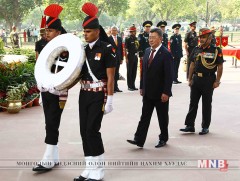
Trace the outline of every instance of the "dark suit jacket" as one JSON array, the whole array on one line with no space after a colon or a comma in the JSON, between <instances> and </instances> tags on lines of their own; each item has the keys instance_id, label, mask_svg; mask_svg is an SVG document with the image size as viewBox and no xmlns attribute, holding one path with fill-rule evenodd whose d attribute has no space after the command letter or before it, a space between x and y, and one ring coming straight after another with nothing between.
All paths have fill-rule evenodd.
<instances>
[{"instance_id":1,"label":"dark suit jacket","mask_svg":"<svg viewBox=\"0 0 240 181\"><path fill-rule=\"evenodd\" d=\"M173 59L171 53L162 45L158 51L156 53L152 62L150 66L148 68L148 62L151 50L151 48L147 48L144 55L143 60L142 69L143 71L140 83L140 89L143 89L143 96L147 96L151 99L160 99L163 93L169 96L169 97L172 96L172 91L171 91L173 79Z\"/></svg>"},{"instance_id":2,"label":"dark suit jacket","mask_svg":"<svg viewBox=\"0 0 240 181\"><path fill-rule=\"evenodd\" d=\"M123 49L122 38L118 36L117 35L117 39L118 45L116 45L112 36L109 36L109 40L115 50L116 55L117 63L120 63L121 60L123 60Z\"/></svg>"}]
</instances>

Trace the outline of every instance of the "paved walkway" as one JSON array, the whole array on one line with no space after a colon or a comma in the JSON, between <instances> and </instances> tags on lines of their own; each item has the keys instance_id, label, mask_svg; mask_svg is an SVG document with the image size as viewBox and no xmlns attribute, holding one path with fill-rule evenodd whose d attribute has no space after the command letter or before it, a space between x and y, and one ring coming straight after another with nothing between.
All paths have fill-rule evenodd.
<instances>
[{"instance_id":1,"label":"paved walkway","mask_svg":"<svg viewBox=\"0 0 240 181\"><path fill-rule=\"evenodd\" d=\"M185 79L185 74L180 66L180 79L184 83L177 85L173 85L173 96L170 101L170 121L169 128L170 138L166 147L156 149L154 146L158 140L159 129L157 121L156 111L153 115L146 143L143 149L139 149L127 143L125 139L132 139L140 117L142 103L138 91L132 92L127 91L126 81L119 81L119 87L125 92L114 94L114 111L110 114L105 116L103 121L101 130L106 152L105 156L108 163L120 161L124 164L131 163L135 164L121 167L106 165L105 181L144 181L148 180L181 181L187 180L192 181L239 181L240 177L240 146L239 142L240 138L240 124L239 120L240 96L240 67L234 68L231 64L231 58L224 65L224 71L221 86L215 90L213 98L213 106L212 123L210 127L210 134L199 137L198 133L201 129L201 103L199 107L198 115L196 121L196 134L182 134L178 129L184 127L184 121L189 105L189 93L190 91ZM22 110L17 114L0 113L0 181L70 181L81 173L83 167L73 165L73 161L82 161L83 155L81 140L79 133L78 106L79 85L70 90L70 94L62 118L59 141L61 163L64 164L49 172L42 174L37 174L31 171L31 162L40 160L43 154L45 148L44 141L44 118L42 107L33 107ZM220 172L219 169L207 169L197 168L198 160L205 159L227 159L230 169L226 172ZM125 65L122 65L121 72L125 77ZM136 83L139 84L139 78Z\"/></svg>"}]
</instances>

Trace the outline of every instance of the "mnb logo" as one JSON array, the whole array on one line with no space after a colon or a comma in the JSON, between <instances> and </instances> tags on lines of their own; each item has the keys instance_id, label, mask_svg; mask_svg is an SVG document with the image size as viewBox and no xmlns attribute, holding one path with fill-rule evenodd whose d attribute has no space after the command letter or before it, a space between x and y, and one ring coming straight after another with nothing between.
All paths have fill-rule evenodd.
<instances>
[{"instance_id":1,"label":"mnb logo","mask_svg":"<svg viewBox=\"0 0 240 181\"><path fill-rule=\"evenodd\" d=\"M228 169L228 167L227 160L198 160L198 168L219 168L221 172L222 171L227 171Z\"/></svg>"}]
</instances>

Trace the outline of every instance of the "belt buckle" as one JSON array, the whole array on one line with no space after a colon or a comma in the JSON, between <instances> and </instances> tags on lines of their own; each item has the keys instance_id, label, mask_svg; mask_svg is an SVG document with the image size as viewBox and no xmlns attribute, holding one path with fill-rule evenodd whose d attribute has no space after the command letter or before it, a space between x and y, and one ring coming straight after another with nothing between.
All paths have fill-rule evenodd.
<instances>
[{"instance_id":1,"label":"belt buckle","mask_svg":"<svg viewBox=\"0 0 240 181\"><path fill-rule=\"evenodd\" d=\"M84 89L89 89L90 88L90 84L82 84Z\"/></svg>"},{"instance_id":2,"label":"belt buckle","mask_svg":"<svg viewBox=\"0 0 240 181\"><path fill-rule=\"evenodd\" d=\"M203 77L203 74L201 73L197 73L198 77Z\"/></svg>"}]
</instances>

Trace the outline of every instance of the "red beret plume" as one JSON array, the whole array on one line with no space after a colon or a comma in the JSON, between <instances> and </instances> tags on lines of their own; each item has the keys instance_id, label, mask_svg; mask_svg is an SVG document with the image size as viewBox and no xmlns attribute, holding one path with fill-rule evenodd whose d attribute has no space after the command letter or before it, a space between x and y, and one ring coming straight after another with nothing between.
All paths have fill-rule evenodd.
<instances>
[{"instance_id":1,"label":"red beret plume","mask_svg":"<svg viewBox=\"0 0 240 181\"><path fill-rule=\"evenodd\" d=\"M44 14L47 16L53 17L54 18L58 18L59 15L63 9L60 5L56 4L52 4L50 5L44 10Z\"/></svg>"},{"instance_id":2,"label":"red beret plume","mask_svg":"<svg viewBox=\"0 0 240 181\"><path fill-rule=\"evenodd\" d=\"M40 28L45 28L46 24L46 16L42 16L42 20L41 23Z\"/></svg>"},{"instance_id":3,"label":"red beret plume","mask_svg":"<svg viewBox=\"0 0 240 181\"><path fill-rule=\"evenodd\" d=\"M85 3L82 7L82 11L91 17L95 17L96 16L98 12L98 7L97 9L96 5L93 4L89 2L87 3Z\"/></svg>"}]
</instances>

